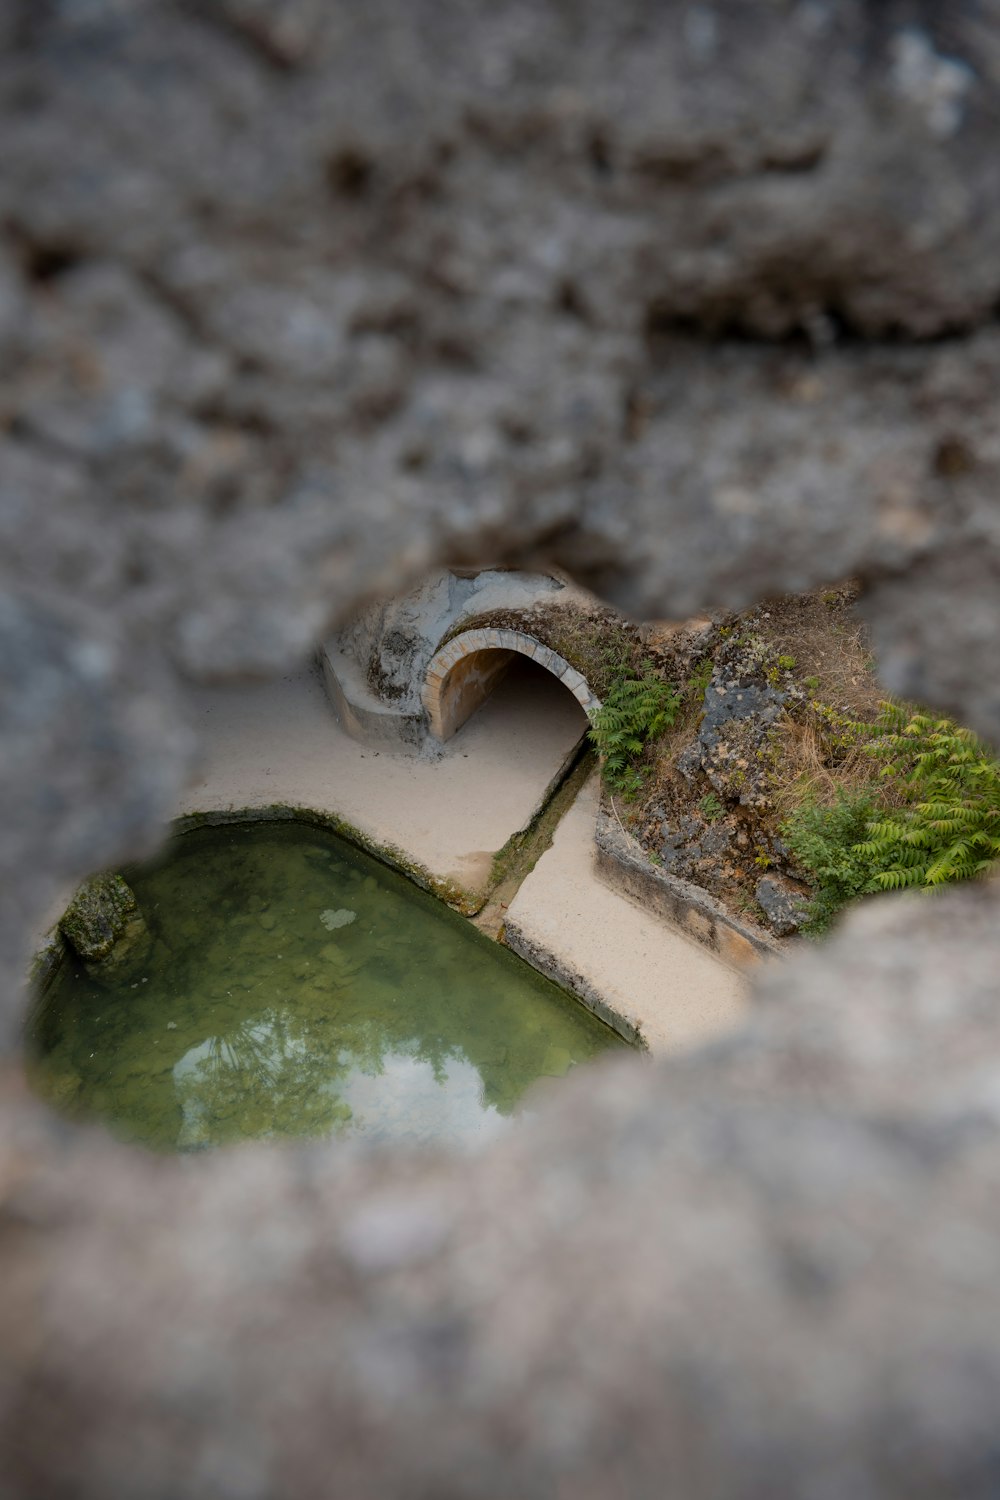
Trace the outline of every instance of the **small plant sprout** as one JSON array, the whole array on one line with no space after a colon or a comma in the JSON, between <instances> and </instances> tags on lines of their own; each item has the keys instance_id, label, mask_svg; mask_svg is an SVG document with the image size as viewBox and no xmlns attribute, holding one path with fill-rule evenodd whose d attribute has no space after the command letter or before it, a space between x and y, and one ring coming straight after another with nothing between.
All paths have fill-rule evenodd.
<instances>
[{"instance_id":1,"label":"small plant sprout","mask_svg":"<svg viewBox=\"0 0 1000 1500\"><path fill-rule=\"evenodd\" d=\"M724 815L725 809L724 805L715 792L709 792L702 797L699 803L699 810L703 818L709 822L714 822Z\"/></svg>"}]
</instances>

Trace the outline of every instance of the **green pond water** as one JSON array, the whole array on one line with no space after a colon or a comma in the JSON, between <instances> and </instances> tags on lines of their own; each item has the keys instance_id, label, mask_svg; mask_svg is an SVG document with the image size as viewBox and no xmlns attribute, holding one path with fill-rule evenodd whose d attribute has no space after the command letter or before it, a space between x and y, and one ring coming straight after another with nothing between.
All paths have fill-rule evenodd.
<instances>
[{"instance_id":1,"label":"green pond water","mask_svg":"<svg viewBox=\"0 0 1000 1500\"><path fill-rule=\"evenodd\" d=\"M501 1129L535 1079L563 1077L573 1067L623 1043L579 1004L430 896L332 834L301 822L201 828L174 838L157 863L125 871L149 930L117 975L67 960L46 993L33 1029L31 1071L36 1089L64 1114L101 1119L119 1136L157 1150L192 1150L246 1139L351 1132L392 1139L476 1141Z\"/></svg>"}]
</instances>

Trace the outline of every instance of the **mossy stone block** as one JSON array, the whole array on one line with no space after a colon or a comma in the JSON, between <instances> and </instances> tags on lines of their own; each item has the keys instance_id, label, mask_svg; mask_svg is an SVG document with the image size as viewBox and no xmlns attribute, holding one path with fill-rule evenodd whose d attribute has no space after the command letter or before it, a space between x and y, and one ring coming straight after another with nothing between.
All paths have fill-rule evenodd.
<instances>
[{"instance_id":1,"label":"mossy stone block","mask_svg":"<svg viewBox=\"0 0 1000 1500\"><path fill-rule=\"evenodd\" d=\"M99 961L108 957L115 945L138 915L138 907L134 894L124 879L118 873L92 877L81 886L59 924L62 934L84 961Z\"/></svg>"}]
</instances>

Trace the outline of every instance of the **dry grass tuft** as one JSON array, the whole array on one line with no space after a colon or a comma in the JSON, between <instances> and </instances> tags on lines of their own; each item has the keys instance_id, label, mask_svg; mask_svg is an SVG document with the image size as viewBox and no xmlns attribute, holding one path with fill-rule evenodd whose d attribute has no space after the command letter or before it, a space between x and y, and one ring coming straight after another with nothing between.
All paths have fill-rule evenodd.
<instances>
[{"instance_id":1,"label":"dry grass tuft","mask_svg":"<svg viewBox=\"0 0 1000 1500\"><path fill-rule=\"evenodd\" d=\"M795 658L795 675L801 683L815 679L814 696L823 702L865 721L874 720L887 693L876 678L867 627L854 610L856 591L850 584L839 588L770 600L753 612L753 629L779 652Z\"/></svg>"},{"instance_id":2,"label":"dry grass tuft","mask_svg":"<svg viewBox=\"0 0 1000 1500\"><path fill-rule=\"evenodd\" d=\"M901 799L893 783L882 777L880 763L860 744L835 759L831 758L822 730L810 723L804 723L785 718L774 727L781 740L780 777L774 791L774 806L780 817L805 801L831 806L840 794L851 796L867 790L877 794L889 805L898 805Z\"/></svg>"}]
</instances>

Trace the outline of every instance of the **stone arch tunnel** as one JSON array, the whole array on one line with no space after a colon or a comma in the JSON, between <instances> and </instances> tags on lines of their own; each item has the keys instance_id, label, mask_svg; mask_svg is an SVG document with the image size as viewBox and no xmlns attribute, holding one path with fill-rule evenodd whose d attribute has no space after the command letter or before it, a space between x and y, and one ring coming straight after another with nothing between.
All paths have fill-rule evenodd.
<instances>
[{"instance_id":1,"label":"stone arch tunnel","mask_svg":"<svg viewBox=\"0 0 1000 1500\"><path fill-rule=\"evenodd\" d=\"M336 636L323 643L319 653L327 690L342 725L358 739L393 750L434 751L448 742L505 680L505 695L513 701L518 686L528 688L536 699L557 684L573 697L588 720L601 705L590 681L565 657L543 642L535 628L542 614L555 608L570 615L592 608L594 598L558 576L492 568L475 571L437 570L408 592L363 610Z\"/></svg>"},{"instance_id":2,"label":"stone arch tunnel","mask_svg":"<svg viewBox=\"0 0 1000 1500\"><path fill-rule=\"evenodd\" d=\"M483 703L516 658L526 658L553 675L573 694L589 718L601 706L586 679L565 658L528 633L509 629L487 628L468 629L454 636L434 654L428 666L421 694L430 733L439 742L447 742Z\"/></svg>"}]
</instances>

